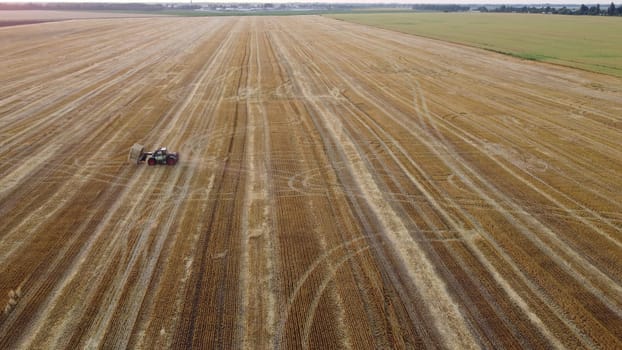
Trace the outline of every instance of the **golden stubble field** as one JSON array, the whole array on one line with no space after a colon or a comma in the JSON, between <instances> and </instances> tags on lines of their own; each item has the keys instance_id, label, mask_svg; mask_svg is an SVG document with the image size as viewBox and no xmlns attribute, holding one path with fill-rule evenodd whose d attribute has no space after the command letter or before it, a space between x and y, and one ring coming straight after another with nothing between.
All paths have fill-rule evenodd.
<instances>
[{"instance_id":1,"label":"golden stubble field","mask_svg":"<svg viewBox=\"0 0 622 350\"><path fill-rule=\"evenodd\" d=\"M59 11L37 10L0 10L0 27L58 21L79 20L97 18L120 18L143 17L153 17L158 15L134 13L97 12L81 11Z\"/></svg>"},{"instance_id":2,"label":"golden stubble field","mask_svg":"<svg viewBox=\"0 0 622 350\"><path fill-rule=\"evenodd\" d=\"M100 19L0 28L0 313L0 348L174 348L243 348L621 348L622 341L622 79L521 60L466 47L318 17ZM128 148L135 142L182 152L179 166L140 167L127 161Z\"/></svg>"}]
</instances>

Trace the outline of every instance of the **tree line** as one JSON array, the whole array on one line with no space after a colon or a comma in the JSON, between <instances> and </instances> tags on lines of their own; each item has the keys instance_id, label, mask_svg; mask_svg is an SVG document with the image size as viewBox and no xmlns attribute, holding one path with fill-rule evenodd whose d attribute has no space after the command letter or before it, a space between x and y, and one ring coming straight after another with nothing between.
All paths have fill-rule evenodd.
<instances>
[{"instance_id":1,"label":"tree line","mask_svg":"<svg viewBox=\"0 0 622 350\"><path fill-rule=\"evenodd\" d=\"M159 4L135 3L0 3L0 10L73 10L98 11L102 10L107 11L160 11L166 8Z\"/></svg>"},{"instance_id":2,"label":"tree line","mask_svg":"<svg viewBox=\"0 0 622 350\"><path fill-rule=\"evenodd\" d=\"M558 8L554 8L549 6L537 8L533 6L529 7L525 6L521 7L516 7L503 5L497 8L491 10L485 7L477 8L481 12L491 12L514 13L538 13L551 14L574 15L610 16L622 16L622 6L616 7L614 3L612 2L606 9L602 9L599 4L589 7L583 4L578 9L570 9L566 7Z\"/></svg>"},{"instance_id":3,"label":"tree line","mask_svg":"<svg viewBox=\"0 0 622 350\"><path fill-rule=\"evenodd\" d=\"M472 8L469 6L463 6L452 4L416 4L412 6L413 10L425 11L444 12L465 12L470 10Z\"/></svg>"}]
</instances>

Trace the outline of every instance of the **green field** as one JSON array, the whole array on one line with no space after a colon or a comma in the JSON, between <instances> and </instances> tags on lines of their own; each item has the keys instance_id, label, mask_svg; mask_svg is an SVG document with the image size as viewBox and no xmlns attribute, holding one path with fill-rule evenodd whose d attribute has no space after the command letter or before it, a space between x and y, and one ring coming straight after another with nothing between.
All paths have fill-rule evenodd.
<instances>
[{"instance_id":1,"label":"green field","mask_svg":"<svg viewBox=\"0 0 622 350\"><path fill-rule=\"evenodd\" d=\"M468 13L382 13L380 14L333 14L325 16L339 19L427 37L470 45L527 59L559 64L622 77L622 45L620 41L622 30L622 17L573 16L530 14Z\"/></svg>"}]
</instances>

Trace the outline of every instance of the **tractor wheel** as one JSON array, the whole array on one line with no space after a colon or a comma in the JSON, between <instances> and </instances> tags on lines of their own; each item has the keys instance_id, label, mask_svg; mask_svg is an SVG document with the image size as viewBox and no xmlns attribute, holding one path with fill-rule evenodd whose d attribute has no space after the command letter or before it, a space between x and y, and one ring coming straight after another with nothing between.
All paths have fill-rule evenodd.
<instances>
[{"instance_id":1,"label":"tractor wheel","mask_svg":"<svg viewBox=\"0 0 622 350\"><path fill-rule=\"evenodd\" d=\"M156 160L153 158L149 158L148 160L148 164L149 166L153 166L156 165Z\"/></svg>"},{"instance_id":2,"label":"tractor wheel","mask_svg":"<svg viewBox=\"0 0 622 350\"><path fill-rule=\"evenodd\" d=\"M177 159L176 159L172 157L171 158L167 158L167 165L171 165L171 166L176 164L177 163Z\"/></svg>"}]
</instances>

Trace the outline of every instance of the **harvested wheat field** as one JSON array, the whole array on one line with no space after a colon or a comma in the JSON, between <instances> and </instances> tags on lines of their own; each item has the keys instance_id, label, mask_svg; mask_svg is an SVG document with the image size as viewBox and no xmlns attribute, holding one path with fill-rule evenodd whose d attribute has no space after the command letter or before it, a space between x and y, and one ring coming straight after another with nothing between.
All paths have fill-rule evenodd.
<instances>
[{"instance_id":1,"label":"harvested wheat field","mask_svg":"<svg viewBox=\"0 0 622 350\"><path fill-rule=\"evenodd\" d=\"M621 348L622 344L622 79L522 60L466 47L313 16L295 17L100 19L0 28L0 306L0 348L219 348L278 349L301 348ZM182 154L177 166L133 164L126 157L135 141L151 149L163 145Z\"/></svg>"},{"instance_id":2,"label":"harvested wheat field","mask_svg":"<svg viewBox=\"0 0 622 350\"><path fill-rule=\"evenodd\" d=\"M130 13L100 12L78 11L62 11L40 10L0 10L0 27L18 25L33 24L37 23L61 21L76 20L80 20L92 18L116 18L139 17L151 17L155 16L150 14Z\"/></svg>"}]
</instances>

